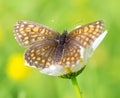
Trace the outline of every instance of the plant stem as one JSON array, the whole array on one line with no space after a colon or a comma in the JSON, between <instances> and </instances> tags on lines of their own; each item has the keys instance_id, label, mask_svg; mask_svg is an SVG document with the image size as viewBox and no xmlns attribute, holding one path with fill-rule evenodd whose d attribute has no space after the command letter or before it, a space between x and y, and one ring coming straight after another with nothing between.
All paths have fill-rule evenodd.
<instances>
[{"instance_id":1,"label":"plant stem","mask_svg":"<svg viewBox=\"0 0 120 98\"><path fill-rule=\"evenodd\" d=\"M76 77L75 77L71 79L73 85L77 96L77 98L82 98L79 87Z\"/></svg>"}]
</instances>

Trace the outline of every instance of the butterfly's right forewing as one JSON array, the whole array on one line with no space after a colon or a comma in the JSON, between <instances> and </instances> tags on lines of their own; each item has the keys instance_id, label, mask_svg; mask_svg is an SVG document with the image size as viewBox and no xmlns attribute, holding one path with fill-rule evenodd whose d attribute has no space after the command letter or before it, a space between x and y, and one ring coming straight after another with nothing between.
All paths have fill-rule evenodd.
<instances>
[{"instance_id":1,"label":"butterfly's right forewing","mask_svg":"<svg viewBox=\"0 0 120 98\"><path fill-rule=\"evenodd\" d=\"M15 24L14 29L14 34L16 39L20 45L25 46L29 46L33 44L39 42L37 41L42 42L43 40L54 39L58 39L59 33L52 29L46 26L32 22L26 21L19 21L19 22Z\"/></svg>"}]
</instances>

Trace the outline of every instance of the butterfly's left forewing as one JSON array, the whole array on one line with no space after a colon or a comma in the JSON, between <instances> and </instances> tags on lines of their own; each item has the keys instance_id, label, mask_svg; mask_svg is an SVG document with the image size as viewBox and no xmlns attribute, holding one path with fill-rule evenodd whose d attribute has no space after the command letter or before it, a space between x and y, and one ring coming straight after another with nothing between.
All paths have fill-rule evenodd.
<instances>
[{"instance_id":1,"label":"butterfly's left forewing","mask_svg":"<svg viewBox=\"0 0 120 98\"><path fill-rule=\"evenodd\" d=\"M93 41L94 43L94 41L98 36L99 38L99 36L102 32L104 23L103 23L102 19L101 21L97 21L92 23L87 24L75 29L68 34L67 38L68 42L74 43L80 45L85 48L89 46L89 44L90 46Z\"/></svg>"}]
</instances>

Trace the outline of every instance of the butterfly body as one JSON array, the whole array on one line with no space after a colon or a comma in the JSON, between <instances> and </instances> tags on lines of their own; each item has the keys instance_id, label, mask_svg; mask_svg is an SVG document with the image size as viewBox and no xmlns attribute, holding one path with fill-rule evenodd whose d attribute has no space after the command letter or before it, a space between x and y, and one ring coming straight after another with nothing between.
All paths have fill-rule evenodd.
<instances>
[{"instance_id":1,"label":"butterfly body","mask_svg":"<svg viewBox=\"0 0 120 98\"><path fill-rule=\"evenodd\" d=\"M67 31L64 31L62 35L60 35L58 42L58 44L55 51L54 58L53 56L54 62L59 62L62 57L64 51L62 50L64 50L64 46L66 42L67 35Z\"/></svg>"},{"instance_id":2,"label":"butterfly body","mask_svg":"<svg viewBox=\"0 0 120 98\"><path fill-rule=\"evenodd\" d=\"M59 66L57 65L64 67L66 66L73 67L79 62L82 67L83 63L78 61L80 61L80 59L83 59L87 57L86 54L87 50L97 38L101 35L103 28L103 24L104 24L102 20L99 21L93 22L74 29L74 30L69 33L66 32L68 31L64 31L61 35L56 31L46 26L32 22L26 21L20 21L16 24L15 25L14 31L15 37L19 44L23 46L27 46L29 47L25 52L25 61L26 61L28 65L33 66L44 69L44 68L48 68L51 66ZM79 68L78 69L79 71Z\"/></svg>"}]
</instances>

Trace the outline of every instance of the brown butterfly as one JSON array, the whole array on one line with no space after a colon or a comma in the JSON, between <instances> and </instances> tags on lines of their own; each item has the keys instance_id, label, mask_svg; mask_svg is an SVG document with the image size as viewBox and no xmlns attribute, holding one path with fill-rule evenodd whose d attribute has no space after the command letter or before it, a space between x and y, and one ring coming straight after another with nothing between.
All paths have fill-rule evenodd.
<instances>
[{"instance_id":1,"label":"brown butterfly","mask_svg":"<svg viewBox=\"0 0 120 98\"><path fill-rule=\"evenodd\" d=\"M82 48L85 49L91 45L95 40L95 39L99 37L99 36L102 32L104 22L100 20L100 21L93 22L82 26L74 29L74 30L69 33L65 30L62 34L60 34L56 31L46 26L32 22L26 21L20 21L14 25L14 34L16 39L20 45L30 47L26 50L25 55L25 61L26 61L28 65L34 66L38 68L46 68L52 65L69 66L75 65L79 60L80 62L80 58L83 58L83 55L81 54Z\"/></svg>"}]
</instances>

